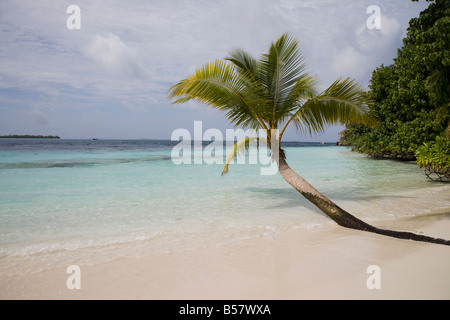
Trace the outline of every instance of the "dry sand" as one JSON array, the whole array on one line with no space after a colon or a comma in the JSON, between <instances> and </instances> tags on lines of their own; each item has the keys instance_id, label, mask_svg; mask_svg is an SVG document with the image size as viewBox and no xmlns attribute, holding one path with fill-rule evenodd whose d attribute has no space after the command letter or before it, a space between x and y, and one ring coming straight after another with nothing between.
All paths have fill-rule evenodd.
<instances>
[{"instance_id":1,"label":"dry sand","mask_svg":"<svg viewBox=\"0 0 450 320\"><path fill-rule=\"evenodd\" d=\"M81 289L69 290L66 285L68 274L61 268L28 276L0 277L0 299L208 299L269 300L289 299L450 299L450 247L446 246L402 240L346 229L333 225L308 229L300 229L236 243L182 252L159 254L138 258L124 258L97 265L81 265ZM378 226L411 231L437 237L450 239L450 214L371 223ZM367 273L367 268L373 264L380 268L380 289L367 289L367 279L372 275Z\"/></svg>"}]
</instances>

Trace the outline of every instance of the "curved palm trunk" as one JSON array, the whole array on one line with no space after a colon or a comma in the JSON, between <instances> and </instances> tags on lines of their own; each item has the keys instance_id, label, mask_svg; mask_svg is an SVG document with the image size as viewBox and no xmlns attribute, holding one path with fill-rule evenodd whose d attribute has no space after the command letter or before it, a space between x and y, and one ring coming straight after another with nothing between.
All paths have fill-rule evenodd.
<instances>
[{"instance_id":1,"label":"curved palm trunk","mask_svg":"<svg viewBox=\"0 0 450 320\"><path fill-rule=\"evenodd\" d=\"M371 232L387 236L398 238L446 245L450 245L450 241L442 239L429 237L408 232L403 232L381 229L375 227L366 223L355 217L338 206L319 192L309 183L289 167L285 160L284 152L280 149L279 167L279 171L283 178L301 194L316 206L339 225L343 227L365 231Z\"/></svg>"}]
</instances>

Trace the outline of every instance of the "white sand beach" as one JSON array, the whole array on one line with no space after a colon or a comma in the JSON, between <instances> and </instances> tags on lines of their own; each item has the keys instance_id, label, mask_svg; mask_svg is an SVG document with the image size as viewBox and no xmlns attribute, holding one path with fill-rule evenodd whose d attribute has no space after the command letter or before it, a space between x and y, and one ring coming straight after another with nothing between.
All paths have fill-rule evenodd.
<instances>
[{"instance_id":1,"label":"white sand beach","mask_svg":"<svg viewBox=\"0 0 450 320\"><path fill-rule=\"evenodd\" d=\"M396 239L364 232L349 230L333 225L314 228L294 230L265 237L225 245L187 251L151 255L140 258L125 258L97 265L80 265L81 275L81 289L68 290L66 282L69 275L63 267L33 275L0 277L0 299L180 299L268 299L272 300L285 299L289 300L304 299L450 299L450 248L446 246ZM450 214L399 219L394 221L376 222L377 226L410 231L443 238L450 239ZM380 289L368 289L367 280L372 274L367 273L367 268L372 265L378 266L380 271Z\"/></svg>"}]
</instances>

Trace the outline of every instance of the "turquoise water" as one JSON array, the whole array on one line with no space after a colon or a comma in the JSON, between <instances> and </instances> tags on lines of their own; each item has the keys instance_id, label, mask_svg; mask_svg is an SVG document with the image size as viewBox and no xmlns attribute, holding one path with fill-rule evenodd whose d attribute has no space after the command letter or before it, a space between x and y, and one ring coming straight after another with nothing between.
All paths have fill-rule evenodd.
<instances>
[{"instance_id":1,"label":"turquoise water","mask_svg":"<svg viewBox=\"0 0 450 320\"><path fill-rule=\"evenodd\" d=\"M174 144L169 141L142 141L36 140L0 139L0 274L14 274L36 272L57 266L103 262L123 256L140 256L160 252L170 252L264 236L291 229L311 228L334 223L314 208L284 181L279 174L264 176L260 174L260 164L234 164L227 175L221 176L223 164L174 164L170 156ZM289 165L331 199L357 216L366 220L393 219L405 216L431 214L448 210L450 206L449 187L427 181L421 169L413 163L373 160L342 147L295 144L285 148Z\"/></svg>"}]
</instances>

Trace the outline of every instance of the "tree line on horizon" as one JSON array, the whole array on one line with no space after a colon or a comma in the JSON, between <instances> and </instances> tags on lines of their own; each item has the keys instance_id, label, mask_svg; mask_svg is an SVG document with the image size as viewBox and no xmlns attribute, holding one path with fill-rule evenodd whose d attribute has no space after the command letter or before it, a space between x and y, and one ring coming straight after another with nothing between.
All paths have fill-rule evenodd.
<instances>
[{"instance_id":1,"label":"tree line on horizon","mask_svg":"<svg viewBox=\"0 0 450 320\"><path fill-rule=\"evenodd\" d=\"M352 146L356 151L367 154L372 157L415 161L424 168L427 176L433 180L446 181L450 179L450 0L435 0L418 17L410 20L407 35L403 40L403 46L399 49L393 64L387 66L382 65L373 71L368 93L368 97L372 102L371 111L378 116L375 128L362 124L349 124L342 134L340 144Z\"/></svg>"},{"instance_id":2,"label":"tree line on horizon","mask_svg":"<svg viewBox=\"0 0 450 320\"><path fill-rule=\"evenodd\" d=\"M4 136L0 136L0 138L26 138L30 139L31 138L48 139L60 139L60 137L55 135L2 135Z\"/></svg>"}]
</instances>

